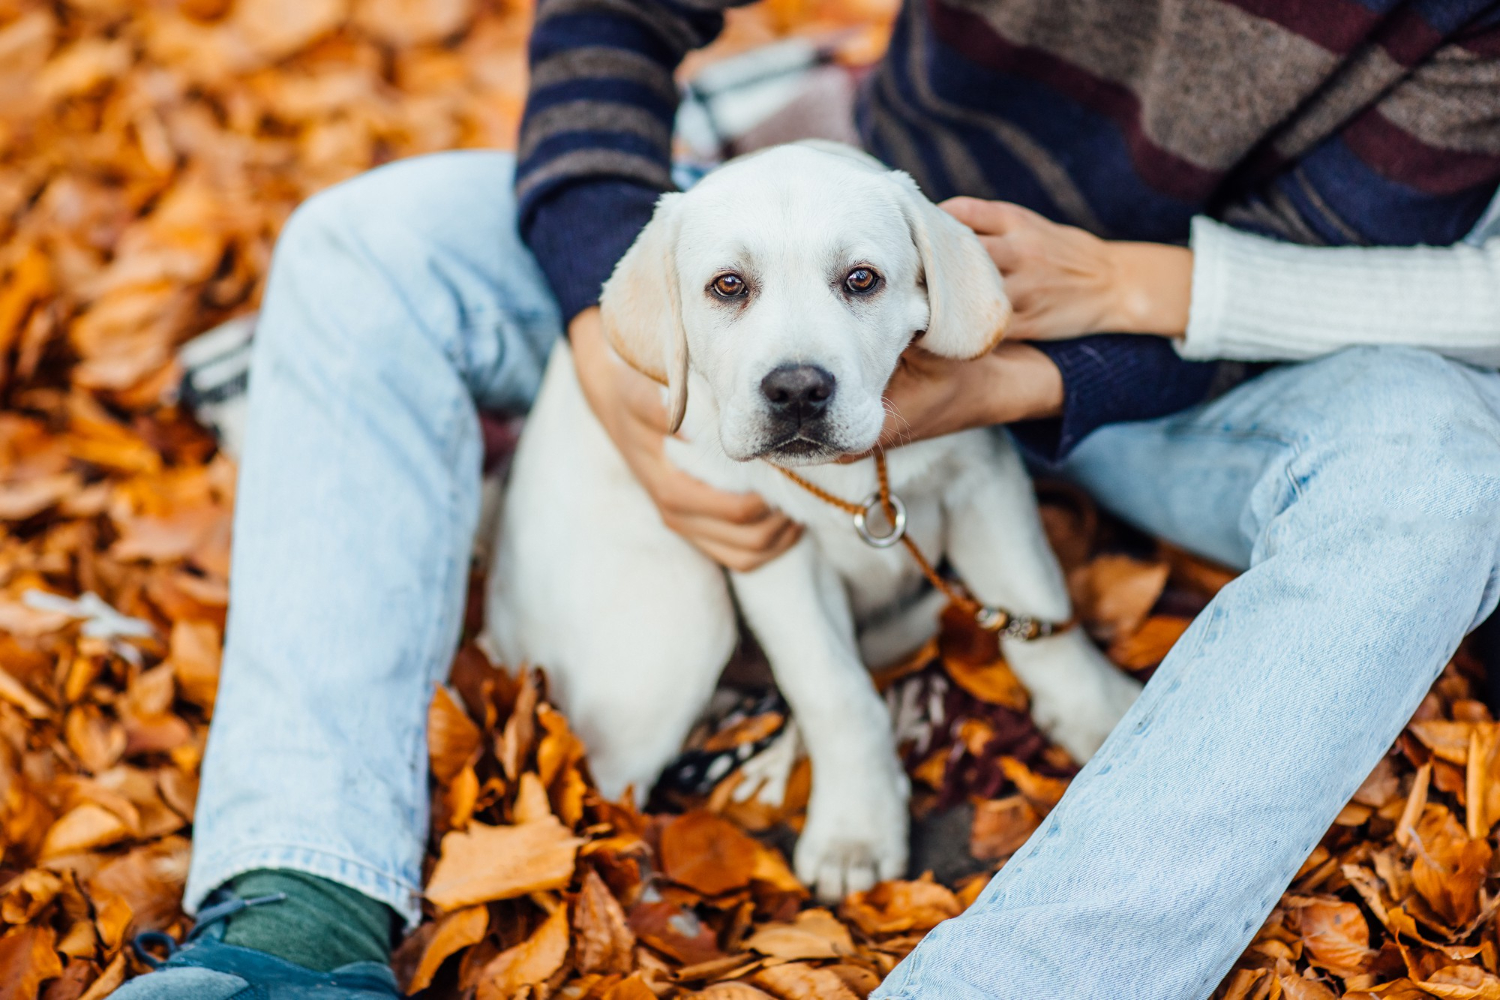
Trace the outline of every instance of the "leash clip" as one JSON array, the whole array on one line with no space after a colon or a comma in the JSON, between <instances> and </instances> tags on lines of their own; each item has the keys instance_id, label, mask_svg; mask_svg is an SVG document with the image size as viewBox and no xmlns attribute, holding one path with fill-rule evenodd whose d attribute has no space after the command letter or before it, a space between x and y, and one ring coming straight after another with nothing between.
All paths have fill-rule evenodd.
<instances>
[{"instance_id":1,"label":"leash clip","mask_svg":"<svg viewBox=\"0 0 1500 1000\"><path fill-rule=\"evenodd\" d=\"M878 549L889 548L900 542L905 535L907 514L904 504L894 493L888 495L889 502L894 513L893 523L888 534L876 535L869 528L869 518L872 512L885 513L880 492L870 494L862 508L852 514L853 525L857 533L866 544Z\"/></svg>"}]
</instances>

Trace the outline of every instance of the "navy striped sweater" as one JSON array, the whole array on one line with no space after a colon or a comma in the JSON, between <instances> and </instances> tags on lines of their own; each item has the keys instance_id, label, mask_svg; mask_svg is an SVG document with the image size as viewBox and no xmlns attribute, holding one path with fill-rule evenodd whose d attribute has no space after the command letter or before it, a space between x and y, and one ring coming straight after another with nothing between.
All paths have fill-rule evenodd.
<instances>
[{"instance_id":1,"label":"navy striped sweater","mask_svg":"<svg viewBox=\"0 0 1500 1000\"><path fill-rule=\"evenodd\" d=\"M1500 181L1500 0L906 0L889 51L862 94L857 123L867 148L890 165L909 171L934 201L960 194L1014 201L1108 238L1183 243L1195 213L1300 243L1397 245L1454 243L1475 223ZM599 287L650 216L656 195L668 189L671 129L678 98L672 72L687 52L712 40L722 27L722 9L743 0L541 0L530 46L531 88L521 132L516 180L521 226L568 318L598 301ZM1163 338L1102 335L1040 346L1062 371L1066 399L1062 418L1019 428L1025 442L1045 457L1060 457L1098 425L1164 415L1194 404L1208 392L1216 366L1182 361Z\"/></svg>"}]
</instances>

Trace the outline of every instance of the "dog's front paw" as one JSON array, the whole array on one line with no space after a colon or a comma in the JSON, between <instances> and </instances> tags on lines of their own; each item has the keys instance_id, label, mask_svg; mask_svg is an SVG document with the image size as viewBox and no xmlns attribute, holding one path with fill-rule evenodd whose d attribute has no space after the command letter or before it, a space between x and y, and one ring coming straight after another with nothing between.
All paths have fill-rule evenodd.
<instances>
[{"instance_id":1,"label":"dog's front paw","mask_svg":"<svg viewBox=\"0 0 1500 1000\"><path fill-rule=\"evenodd\" d=\"M814 788L805 825L794 853L794 867L799 878L814 889L821 902L836 905L847 893L867 890L879 881L901 877L906 870L908 839L907 783L905 775L895 768L891 774L869 782L841 783L836 775L828 788L820 792L815 769Z\"/></svg>"},{"instance_id":2,"label":"dog's front paw","mask_svg":"<svg viewBox=\"0 0 1500 1000\"><path fill-rule=\"evenodd\" d=\"M1087 761L1106 739L1140 693L1142 685L1109 662L1081 631L1076 629L1053 638L1008 646L1005 652L1013 669L1031 692L1031 715L1041 730L1079 762Z\"/></svg>"}]
</instances>

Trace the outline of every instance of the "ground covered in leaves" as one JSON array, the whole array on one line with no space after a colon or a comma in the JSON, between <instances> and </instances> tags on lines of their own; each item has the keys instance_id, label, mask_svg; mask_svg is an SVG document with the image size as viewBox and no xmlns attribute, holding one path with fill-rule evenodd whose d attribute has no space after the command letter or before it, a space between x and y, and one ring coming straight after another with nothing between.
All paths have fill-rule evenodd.
<instances>
[{"instance_id":1,"label":"ground covered in leaves","mask_svg":"<svg viewBox=\"0 0 1500 1000\"><path fill-rule=\"evenodd\" d=\"M127 945L139 930L186 931L178 904L189 857L197 771L213 707L225 613L235 468L174 404L176 344L255 305L277 229L294 205L313 191L391 158L457 146L510 146L524 95L523 46L531 14L518 0L0 0L0 998L98 1000L143 967ZM902 667L881 676L914 781L918 831L961 821L968 850L927 860L936 875L883 884L829 909L814 905L785 863L811 781L774 694L751 687L701 728L646 812L603 800L591 789L583 747L547 699L544 675L495 667L467 643L429 709L434 808L425 923L396 952L408 991L430 997L638 1000L696 995L733 1000L861 998L938 922L960 912L1062 796L1075 766L1028 722L1024 687L977 637L952 627ZM1335 823L1219 992L1228 998L1498 998L1494 821L1500 817L1500 727L1476 698L1477 668L1462 660L1449 667L1405 733ZM1227 575L1102 520L1086 497L1044 487L1044 514L1087 627L1121 666L1147 676ZM847 60L867 60L879 51L892 7L886 0L771 0L733 15L721 52L793 32L835 34Z\"/></svg>"}]
</instances>

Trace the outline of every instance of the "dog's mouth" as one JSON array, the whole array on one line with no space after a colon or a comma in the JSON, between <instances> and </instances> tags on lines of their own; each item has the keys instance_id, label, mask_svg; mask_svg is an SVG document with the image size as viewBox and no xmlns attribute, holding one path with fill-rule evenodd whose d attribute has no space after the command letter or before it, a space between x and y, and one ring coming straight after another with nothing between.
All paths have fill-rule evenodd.
<instances>
[{"instance_id":1,"label":"dog's mouth","mask_svg":"<svg viewBox=\"0 0 1500 1000\"><path fill-rule=\"evenodd\" d=\"M751 457L765 459L781 465L801 465L820 464L833 461L843 456L846 451L819 434L811 434L800 430L766 445Z\"/></svg>"}]
</instances>

